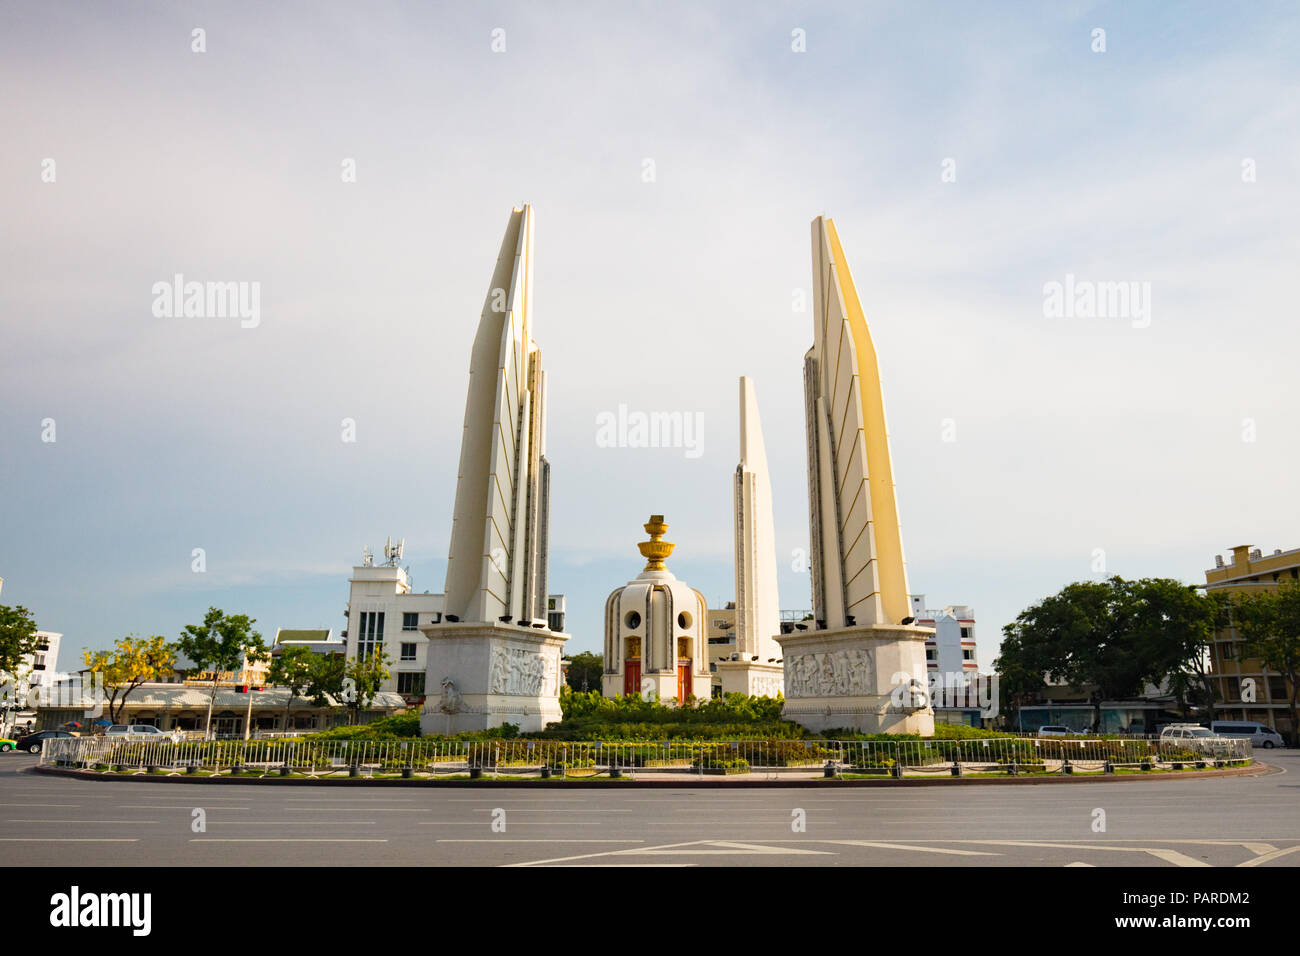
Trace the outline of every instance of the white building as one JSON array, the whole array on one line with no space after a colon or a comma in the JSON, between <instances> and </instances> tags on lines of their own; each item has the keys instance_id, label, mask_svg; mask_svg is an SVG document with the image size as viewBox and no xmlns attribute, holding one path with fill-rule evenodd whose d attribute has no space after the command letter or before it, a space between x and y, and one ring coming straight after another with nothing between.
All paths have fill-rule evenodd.
<instances>
[{"instance_id":1,"label":"white building","mask_svg":"<svg viewBox=\"0 0 1300 956\"><path fill-rule=\"evenodd\" d=\"M971 606L951 605L938 609L925 608L925 595L911 595L912 613L918 625L935 629L934 637L925 641L927 670L944 674L962 673L974 676L978 670L974 615Z\"/></svg>"}]
</instances>

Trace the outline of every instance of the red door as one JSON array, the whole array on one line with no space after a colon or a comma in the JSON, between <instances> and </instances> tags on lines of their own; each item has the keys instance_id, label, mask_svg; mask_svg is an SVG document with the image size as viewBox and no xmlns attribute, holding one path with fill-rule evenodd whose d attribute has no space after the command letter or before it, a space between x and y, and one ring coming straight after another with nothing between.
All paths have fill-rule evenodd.
<instances>
[{"instance_id":1,"label":"red door","mask_svg":"<svg viewBox=\"0 0 1300 956\"><path fill-rule=\"evenodd\" d=\"M678 678L677 683L678 701L683 704L693 696L693 688L692 665L690 661L678 663Z\"/></svg>"},{"instance_id":2,"label":"red door","mask_svg":"<svg viewBox=\"0 0 1300 956\"><path fill-rule=\"evenodd\" d=\"M641 663L639 659L634 660L628 660L625 665L624 695L640 694L641 672Z\"/></svg>"}]
</instances>

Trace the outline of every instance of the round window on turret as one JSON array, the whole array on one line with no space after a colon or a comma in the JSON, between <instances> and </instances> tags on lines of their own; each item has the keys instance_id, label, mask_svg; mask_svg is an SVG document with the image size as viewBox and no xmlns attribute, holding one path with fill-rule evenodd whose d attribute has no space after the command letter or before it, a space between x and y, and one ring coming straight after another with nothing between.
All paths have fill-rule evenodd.
<instances>
[{"instance_id":1,"label":"round window on turret","mask_svg":"<svg viewBox=\"0 0 1300 956\"><path fill-rule=\"evenodd\" d=\"M624 621L627 629L634 630L640 627L642 618L637 611L633 610L628 612L625 616Z\"/></svg>"},{"instance_id":2,"label":"round window on turret","mask_svg":"<svg viewBox=\"0 0 1300 956\"><path fill-rule=\"evenodd\" d=\"M679 628L683 630L688 630L691 628L693 621L692 615L688 612L683 611L678 614L677 621Z\"/></svg>"}]
</instances>

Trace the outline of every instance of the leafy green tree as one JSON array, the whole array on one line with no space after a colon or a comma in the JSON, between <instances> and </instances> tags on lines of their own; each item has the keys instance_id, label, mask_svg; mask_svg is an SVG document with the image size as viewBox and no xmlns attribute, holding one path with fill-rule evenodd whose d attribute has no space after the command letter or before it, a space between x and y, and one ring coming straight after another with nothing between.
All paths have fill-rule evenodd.
<instances>
[{"instance_id":1,"label":"leafy green tree","mask_svg":"<svg viewBox=\"0 0 1300 956\"><path fill-rule=\"evenodd\" d=\"M39 644L36 624L30 612L22 606L13 607L0 605L0 732L7 725L10 711L20 709L26 696L26 684L30 668L26 666L25 657L35 652Z\"/></svg>"},{"instance_id":2,"label":"leafy green tree","mask_svg":"<svg viewBox=\"0 0 1300 956\"><path fill-rule=\"evenodd\" d=\"M292 702L299 697L307 698L316 696L314 684L329 673L328 669L320 667L320 662L325 657L301 645L288 645L279 654L272 657L267 679L271 685L287 688L289 693L284 712L283 727L287 731L290 727ZM320 694L328 692L328 688Z\"/></svg>"},{"instance_id":3,"label":"leafy green tree","mask_svg":"<svg viewBox=\"0 0 1300 956\"><path fill-rule=\"evenodd\" d=\"M1211 652L1216 632L1228 623L1228 601L1222 594L1205 594L1199 589L1168 578L1146 578L1132 583L1132 591L1138 603L1135 615L1137 642L1142 654L1151 660L1153 672L1159 676L1155 683L1165 683L1180 703L1184 716L1189 717L1192 706L1204 707L1210 720L1215 718L1215 687L1211 672Z\"/></svg>"},{"instance_id":4,"label":"leafy green tree","mask_svg":"<svg viewBox=\"0 0 1300 956\"><path fill-rule=\"evenodd\" d=\"M1001 714L1014 728L1021 729L1020 709L1028 696L1042 689L1045 685L1043 674L1045 666L1038 653L1038 645L1026 645L1023 635L1015 630L1013 625L1007 625L1004 629L1004 639L1001 645L999 657L992 663L998 678Z\"/></svg>"},{"instance_id":5,"label":"leafy green tree","mask_svg":"<svg viewBox=\"0 0 1300 956\"><path fill-rule=\"evenodd\" d=\"M1276 589L1235 596L1232 602L1233 619L1238 630L1245 639L1245 650L1248 655L1259 659L1265 668L1285 676L1288 686L1292 744L1300 743L1300 717L1298 713L1297 696L1300 692L1300 582L1288 581Z\"/></svg>"},{"instance_id":6,"label":"leafy green tree","mask_svg":"<svg viewBox=\"0 0 1300 956\"><path fill-rule=\"evenodd\" d=\"M382 647L377 647L370 655L364 658L358 657L348 661L345 667L341 694L349 715L349 724L353 725L359 722L360 712L368 707L378 693L381 686L390 676L389 666L391 659Z\"/></svg>"},{"instance_id":7,"label":"leafy green tree","mask_svg":"<svg viewBox=\"0 0 1300 956\"><path fill-rule=\"evenodd\" d=\"M101 675L108 699L110 720L117 723L128 698L142 683L167 678L175 667L177 645L168 642L161 634L145 638L129 635L118 640L112 649L95 651L83 649L83 659L86 669L92 673Z\"/></svg>"},{"instance_id":8,"label":"leafy green tree","mask_svg":"<svg viewBox=\"0 0 1300 956\"><path fill-rule=\"evenodd\" d=\"M1167 577L1130 580L1115 576L1103 581L1075 582L1019 614L1015 622L1005 626L1003 647L996 665L1002 688L1013 697L1041 689L1046 681L1093 686L1093 730L1101 727L1101 700L1138 696L1146 684L1169 683L1186 702L1197 684L1200 688L1194 699L1214 696L1208 670L1208 648L1223 617L1222 601L1199 594L1197 590Z\"/></svg>"},{"instance_id":9,"label":"leafy green tree","mask_svg":"<svg viewBox=\"0 0 1300 956\"><path fill-rule=\"evenodd\" d=\"M603 654L588 652L580 652L569 659L566 684L573 690L580 692L601 691L604 669Z\"/></svg>"},{"instance_id":10,"label":"leafy green tree","mask_svg":"<svg viewBox=\"0 0 1300 956\"><path fill-rule=\"evenodd\" d=\"M233 674L241 669L245 663L264 660L269 656L260 633L251 628L256 621L242 614L228 616L220 609L211 606L201 625L186 625L178 643L179 650L192 661L198 672L211 672L211 684L205 728L205 738L210 738L212 710L220 675L224 672Z\"/></svg>"},{"instance_id":11,"label":"leafy green tree","mask_svg":"<svg viewBox=\"0 0 1300 956\"><path fill-rule=\"evenodd\" d=\"M24 607L0 605L0 677L5 676L17 678L24 663L24 657L34 653L39 643L36 623L30 611Z\"/></svg>"}]
</instances>

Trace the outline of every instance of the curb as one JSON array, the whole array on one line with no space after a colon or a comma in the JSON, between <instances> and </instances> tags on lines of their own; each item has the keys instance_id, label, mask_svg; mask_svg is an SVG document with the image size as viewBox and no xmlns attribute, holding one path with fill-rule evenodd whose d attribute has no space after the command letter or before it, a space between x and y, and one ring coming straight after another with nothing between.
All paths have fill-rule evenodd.
<instances>
[{"instance_id":1,"label":"curb","mask_svg":"<svg viewBox=\"0 0 1300 956\"><path fill-rule=\"evenodd\" d=\"M1041 777L951 777L851 780L833 779L765 780L703 777L697 780L571 780L499 781L492 778L447 780L336 778L327 780L270 776L259 778L208 777L147 775L121 775L37 765L31 772L77 779L116 782L136 782L233 786L382 787L464 788L501 787L584 789L617 788L651 789L820 788L963 786L1024 786L1083 783L1119 783L1137 781L1261 776L1280 772L1277 767L1256 761L1253 765L1238 768L1170 773L1113 775L1100 774Z\"/></svg>"}]
</instances>

